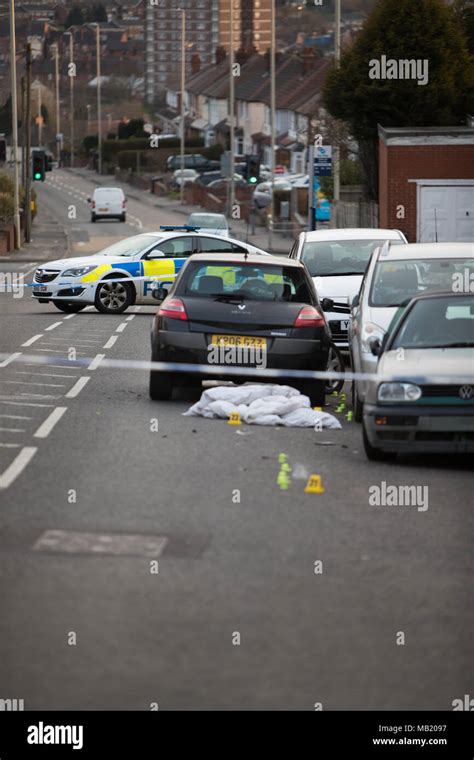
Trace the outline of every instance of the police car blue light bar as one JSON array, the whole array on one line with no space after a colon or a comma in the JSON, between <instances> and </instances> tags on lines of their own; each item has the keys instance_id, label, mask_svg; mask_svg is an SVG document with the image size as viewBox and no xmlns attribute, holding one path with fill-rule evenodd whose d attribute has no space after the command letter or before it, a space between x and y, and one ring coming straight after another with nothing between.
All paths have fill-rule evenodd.
<instances>
[{"instance_id":1,"label":"police car blue light bar","mask_svg":"<svg viewBox=\"0 0 474 760\"><path fill-rule=\"evenodd\" d=\"M182 231L195 232L202 228L198 226L184 225L180 226L172 225L160 225L160 229L164 231Z\"/></svg>"}]
</instances>

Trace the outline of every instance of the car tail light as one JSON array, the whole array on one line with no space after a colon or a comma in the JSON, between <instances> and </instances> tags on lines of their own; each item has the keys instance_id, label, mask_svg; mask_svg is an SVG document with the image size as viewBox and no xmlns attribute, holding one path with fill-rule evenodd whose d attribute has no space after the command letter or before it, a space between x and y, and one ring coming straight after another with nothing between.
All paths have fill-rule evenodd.
<instances>
[{"instance_id":1,"label":"car tail light","mask_svg":"<svg viewBox=\"0 0 474 760\"><path fill-rule=\"evenodd\" d=\"M319 310L312 306L304 306L300 311L294 323L294 328L309 327L325 327L325 320L319 311Z\"/></svg>"},{"instance_id":2,"label":"car tail light","mask_svg":"<svg viewBox=\"0 0 474 760\"><path fill-rule=\"evenodd\" d=\"M158 312L159 316L187 321L188 317L186 312L185 307L181 299L176 298L166 299L161 307Z\"/></svg>"}]
</instances>

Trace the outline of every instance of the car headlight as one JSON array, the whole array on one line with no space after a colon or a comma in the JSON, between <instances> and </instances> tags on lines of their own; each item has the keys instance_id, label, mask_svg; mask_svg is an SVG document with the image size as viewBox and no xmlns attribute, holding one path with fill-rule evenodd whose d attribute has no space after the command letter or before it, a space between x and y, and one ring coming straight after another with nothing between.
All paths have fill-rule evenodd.
<instances>
[{"instance_id":1,"label":"car headlight","mask_svg":"<svg viewBox=\"0 0 474 760\"><path fill-rule=\"evenodd\" d=\"M91 266L76 267L68 269L62 273L62 276L66 276L79 277L95 269L97 265L93 265Z\"/></svg>"},{"instance_id":2,"label":"car headlight","mask_svg":"<svg viewBox=\"0 0 474 760\"><path fill-rule=\"evenodd\" d=\"M377 325L373 323L369 322L362 326L361 335L361 351L365 353L371 353L371 348L370 344L373 339L377 339L382 342L384 335L384 330Z\"/></svg>"},{"instance_id":3,"label":"car headlight","mask_svg":"<svg viewBox=\"0 0 474 760\"><path fill-rule=\"evenodd\" d=\"M414 384L408 383L391 382L381 383L378 389L378 401L385 402L396 402L401 401L405 402L416 401L421 397L422 391L420 387Z\"/></svg>"}]
</instances>

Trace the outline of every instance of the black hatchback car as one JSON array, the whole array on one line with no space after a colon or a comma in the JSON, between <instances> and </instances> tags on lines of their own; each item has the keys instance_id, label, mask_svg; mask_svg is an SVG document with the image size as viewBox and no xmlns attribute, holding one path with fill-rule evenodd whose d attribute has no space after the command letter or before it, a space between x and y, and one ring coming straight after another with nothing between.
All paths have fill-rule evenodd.
<instances>
[{"instance_id":1,"label":"black hatchback car","mask_svg":"<svg viewBox=\"0 0 474 760\"><path fill-rule=\"evenodd\" d=\"M263 370L267 367L285 370L326 370L331 336L312 281L302 263L281 257L240 254L222 256L214 253L193 255L187 261L169 292L162 288L153 290L154 298L163 301L154 319L151 338L152 348L152 361L189 363L189 373L155 370L150 372L150 397L155 400L170 399L175 385L207 379L202 373L193 373L192 364L232 366L235 372L222 374L224 380L250 380L248 376L239 376L239 367L255 368L256 380L266 380ZM325 380L304 380L296 382L282 376L281 382L296 387L309 397L313 405L323 406L325 398Z\"/></svg>"}]
</instances>

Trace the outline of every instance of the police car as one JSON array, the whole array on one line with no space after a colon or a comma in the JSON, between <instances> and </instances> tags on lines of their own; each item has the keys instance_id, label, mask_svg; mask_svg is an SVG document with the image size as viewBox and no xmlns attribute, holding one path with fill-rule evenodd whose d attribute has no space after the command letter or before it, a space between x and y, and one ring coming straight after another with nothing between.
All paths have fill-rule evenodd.
<instances>
[{"instance_id":1,"label":"police car","mask_svg":"<svg viewBox=\"0 0 474 760\"><path fill-rule=\"evenodd\" d=\"M154 304L151 291L157 284L169 287L190 255L196 253L243 253L268 255L265 251L229 237L200 233L198 227L186 226L162 226L159 232L144 233L124 239L93 255L52 261L37 269L33 277L32 294L40 303L52 303L62 312L77 313L92 303L98 311L107 314L120 314L133 304Z\"/></svg>"}]
</instances>

